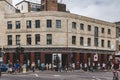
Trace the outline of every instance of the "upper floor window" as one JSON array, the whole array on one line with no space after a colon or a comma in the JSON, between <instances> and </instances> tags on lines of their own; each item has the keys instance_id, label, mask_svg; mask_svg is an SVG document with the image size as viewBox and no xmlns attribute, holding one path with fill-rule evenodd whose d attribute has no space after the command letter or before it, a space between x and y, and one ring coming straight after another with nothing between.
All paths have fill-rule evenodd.
<instances>
[{"instance_id":1,"label":"upper floor window","mask_svg":"<svg viewBox=\"0 0 120 80\"><path fill-rule=\"evenodd\" d=\"M20 45L20 35L16 35L16 45Z\"/></svg>"},{"instance_id":2,"label":"upper floor window","mask_svg":"<svg viewBox=\"0 0 120 80\"><path fill-rule=\"evenodd\" d=\"M26 26L27 28L31 28L31 20L27 20L26 22Z\"/></svg>"},{"instance_id":3,"label":"upper floor window","mask_svg":"<svg viewBox=\"0 0 120 80\"><path fill-rule=\"evenodd\" d=\"M47 28L52 28L52 20L47 20Z\"/></svg>"},{"instance_id":4,"label":"upper floor window","mask_svg":"<svg viewBox=\"0 0 120 80\"><path fill-rule=\"evenodd\" d=\"M28 34L27 37L27 45L31 45L31 41L32 43L31 38L31 34Z\"/></svg>"},{"instance_id":5,"label":"upper floor window","mask_svg":"<svg viewBox=\"0 0 120 80\"><path fill-rule=\"evenodd\" d=\"M35 28L40 28L40 20L35 20Z\"/></svg>"},{"instance_id":6,"label":"upper floor window","mask_svg":"<svg viewBox=\"0 0 120 80\"><path fill-rule=\"evenodd\" d=\"M56 28L61 28L61 20L56 20Z\"/></svg>"},{"instance_id":7,"label":"upper floor window","mask_svg":"<svg viewBox=\"0 0 120 80\"><path fill-rule=\"evenodd\" d=\"M12 45L12 35L8 35L8 42L7 40L8 45Z\"/></svg>"},{"instance_id":8,"label":"upper floor window","mask_svg":"<svg viewBox=\"0 0 120 80\"><path fill-rule=\"evenodd\" d=\"M7 29L12 29L12 21L8 21L7 24Z\"/></svg>"},{"instance_id":9,"label":"upper floor window","mask_svg":"<svg viewBox=\"0 0 120 80\"><path fill-rule=\"evenodd\" d=\"M35 34L35 44L40 44L40 34Z\"/></svg>"},{"instance_id":10,"label":"upper floor window","mask_svg":"<svg viewBox=\"0 0 120 80\"><path fill-rule=\"evenodd\" d=\"M111 29L108 29L108 34L111 34Z\"/></svg>"},{"instance_id":11,"label":"upper floor window","mask_svg":"<svg viewBox=\"0 0 120 80\"><path fill-rule=\"evenodd\" d=\"M87 42L88 46L91 46L91 38L88 38Z\"/></svg>"},{"instance_id":12,"label":"upper floor window","mask_svg":"<svg viewBox=\"0 0 120 80\"><path fill-rule=\"evenodd\" d=\"M120 27L119 29L119 34L120 32Z\"/></svg>"},{"instance_id":13,"label":"upper floor window","mask_svg":"<svg viewBox=\"0 0 120 80\"><path fill-rule=\"evenodd\" d=\"M84 45L84 38L82 37L80 37L80 45Z\"/></svg>"},{"instance_id":14,"label":"upper floor window","mask_svg":"<svg viewBox=\"0 0 120 80\"><path fill-rule=\"evenodd\" d=\"M104 47L104 40L101 40L101 47Z\"/></svg>"},{"instance_id":15,"label":"upper floor window","mask_svg":"<svg viewBox=\"0 0 120 80\"><path fill-rule=\"evenodd\" d=\"M88 25L88 31L91 31L91 25Z\"/></svg>"},{"instance_id":16,"label":"upper floor window","mask_svg":"<svg viewBox=\"0 0 120 80\"><path fill-rule=\"evenodd\" d=\"M52 44L52 34L47 34L47 44L50 45Z\"/></svg>"},{"instance_id":17,"label":"upper floor window","mask_svg":"<svg viewBox=\"0 0 120 80\"><path fill-rule=\"evenodd\" d=\"M76 44L76 36L72 36L72 44Z\"/></svg>"},{"instance_id":18,"label":"upper floor window","mask_svg":"<svg viewBox=\"0 0 120 80\"><path fill-rule=\"evenodd\" d=\"M101 33L104 33L104 28L101 28Z\"/></svg>"},{"instance_id":19,"label":"upper floor window","mask_svg":"<svg viewBox=\"0 0 120 80\"><path fill-rule=\"evenodd\" d=\"M94 38L94 46L97 47L98 47L98 38Z\"/></svg>"},{"instance_id":20,"label":"upper floor window","mask_svg":"<svg viewBox=\"0 0 120 80\"><path fill-rule=\"evenodd\" d=\"M76 22L72 22L72 29L76 29Z\"/></svg>"},{"instance_id":21,"label":"upper floor window","mask_svg":"<svg viewBox=\"0 0 120 80\"><path fill-rule=\"evenodd\" d=\"M20 21L16 21L16 29L20 29Z\"/></svg>"},{"instance_id":22,"label":"upper floor window","mask_svg":"<svg viewBox=\"0 0 120 80\"><path fill-rule=\"evenodd\" d=\"M84 30L84 24L82 23L80 23L80 30Z\"/></svg>"}]
</instances>

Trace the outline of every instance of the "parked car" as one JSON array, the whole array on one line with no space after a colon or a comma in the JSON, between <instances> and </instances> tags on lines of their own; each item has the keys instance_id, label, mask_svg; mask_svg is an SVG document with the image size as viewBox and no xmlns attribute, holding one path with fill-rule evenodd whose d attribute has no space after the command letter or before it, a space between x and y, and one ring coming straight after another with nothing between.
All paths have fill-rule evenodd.
<instances>
[{"instance_id":1,"label":"parked car","mask_svg":"<svg viewBox=\"0 0 120 80\"><path fill-rule=\"evenodd\" d=\"M1 70L1 72L7 72L8 70L8 66L5 64L1 64L0 68Z\"/></svg>"}]
</instances>

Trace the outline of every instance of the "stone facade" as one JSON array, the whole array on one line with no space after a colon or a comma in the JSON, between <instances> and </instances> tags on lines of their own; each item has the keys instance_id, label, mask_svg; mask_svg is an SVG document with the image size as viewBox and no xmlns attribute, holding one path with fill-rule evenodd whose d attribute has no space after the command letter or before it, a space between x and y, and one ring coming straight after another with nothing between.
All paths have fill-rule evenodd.
<instances>
[{"instance_id":1,"label":"stone facade","mask_svg":"<svg viewBox=\"0 0 120 80\"><path fill-rule=\"evenodd\" d=\"M79 15L65 12L54 11L45 11L24 13L15 13L14 9L13 12L5 14L6 10L3 9L5 8L0 7L0 12L2 20L0 20L0 46L1 48L5 47L6 49L6 54L4 58L4 63L8 63L9 59L12 63L15 63L17 59L19 60L21 65L24 63L28 64L28 60L30 60L30 63L35 62L38 66L37 61L40 60L41 62L48 63L53 63L53 54L61 54L63 67L70 64L71 63L75 63L77 70L79 67L79 63L86 64L90 62L91 66L94 61L94 55L97 54L98 58L97 62L102 64L103 62L107 63L107 62L112 54L115 53L116 47L115 48L116 42L116 25L113 23L108 22ZM17 40L16 36L20 34L20 46L24 47L24 52L20 53L16 53L16 47L18 47ZM53 37L48 39L52 39L51 45L47 43L47 34L51 34ZM36 40L35 35L37 34L41 35L40 36L40 40L39 44L35 44ZM31 35L31 41L30 39L31 44L27 44L27 34ZM35 27L36 25L35 21L37 20L41 21L40 22L40 27L38 28ZM30 22L31 27L29 28L26 27L26 21L30 21L31 23ZM12 25L12 28L8 29L8 22L10 21ZM16 25L17 20L20 24L20 26L17 30ZM2 3L8 4L4 1L0 1L0 6L2 6ZM95 46L95 40L96 38L98 39L97 46ZM12 40L12 44L8 45L9 41ZM8 35L13 36L9 39L8 40ZM48 23L52 27L47 27ZM47 23L48 19L51 22ZM87 41L89 37L90 41ZM80 39L82 36L83 40ZM96 29L98 30L96 33ZM71 37L75 37L74 39ZM59 23L56 22L59 21ZM79 25L83 24L82 25L82 26ZM96 36L98 33L97 37Z\"/></svg>"}]
</instances>

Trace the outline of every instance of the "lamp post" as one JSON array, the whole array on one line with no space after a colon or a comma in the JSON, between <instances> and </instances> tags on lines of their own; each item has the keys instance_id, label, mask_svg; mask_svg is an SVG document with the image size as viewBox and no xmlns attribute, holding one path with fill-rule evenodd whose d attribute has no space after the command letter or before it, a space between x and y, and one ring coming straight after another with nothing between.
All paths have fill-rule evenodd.
<instances>
[{"instance_id":1,"label":"lamp post","mask_svg":"<svg viewBox=\"0 0 120 80\"><path fill-rule=\"evenodd\" d=\"M20 46L20 45L19 43L17 48L16 46L16 62L18 62L19 66L20 66L20 54L24 52L24 48ZM19 61L17 61L17 59L19 59ZM19 67L19 71L20 73L20 69ZM18 57L18 56L19 56L19 57Z\"/></svg>"}]
</instances>

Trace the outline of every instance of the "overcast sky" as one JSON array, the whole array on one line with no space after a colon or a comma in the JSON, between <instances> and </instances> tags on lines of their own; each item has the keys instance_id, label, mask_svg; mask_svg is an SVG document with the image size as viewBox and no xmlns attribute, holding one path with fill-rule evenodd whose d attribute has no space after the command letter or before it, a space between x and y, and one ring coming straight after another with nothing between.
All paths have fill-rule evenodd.
<instances>
[{"instance_id":1,"label":"overcast sky","mask_svg":"<svg viewBox=\"0 0 120 80\"><path fill-rule=\"evenodd\" d=\"M71 13L79 14L80 15L94 18L102 20L111 22L115 22L120 21L120 0L59 0L57 1L62 1L63 4L64 2L67 6L67 10L70 10ZM13 0L13 5L14 5L19 2L23 0ZM40 2L40 0L29 0L27 1L36 2Z\"/></svg>"}]
</instances>

